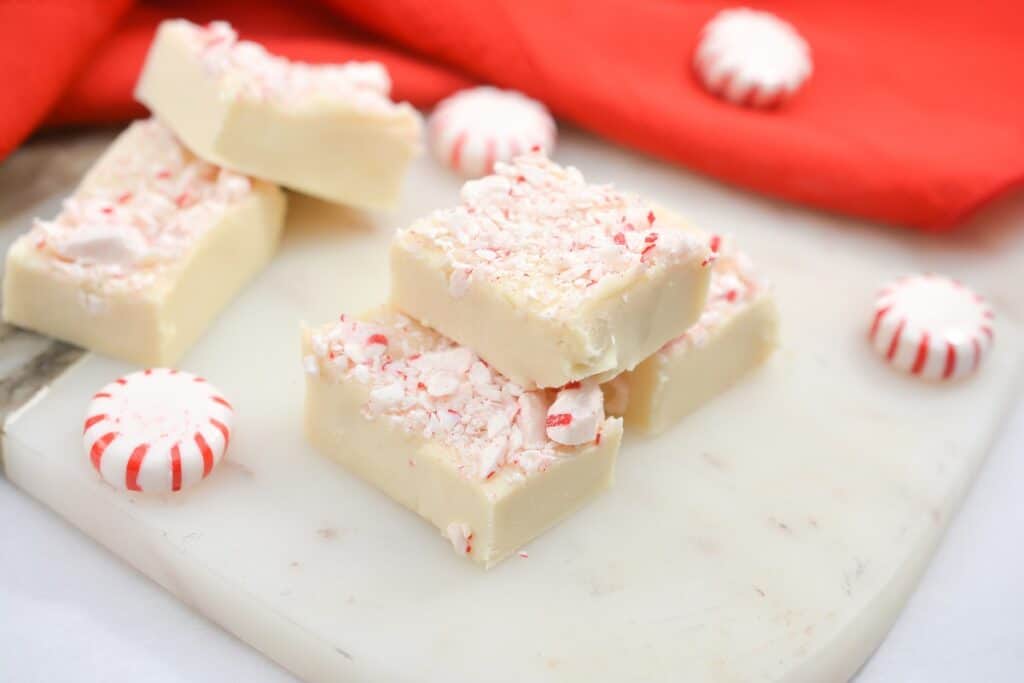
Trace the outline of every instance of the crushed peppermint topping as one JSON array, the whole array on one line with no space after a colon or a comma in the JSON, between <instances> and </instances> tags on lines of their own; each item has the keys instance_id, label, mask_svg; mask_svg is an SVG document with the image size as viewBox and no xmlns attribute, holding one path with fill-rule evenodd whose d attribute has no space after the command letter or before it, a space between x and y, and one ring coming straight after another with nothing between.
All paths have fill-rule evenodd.
<instances>
[{"instance_id":1,"label":"crushed peppermint topping","mask_svg":"<svg viewBox=\"0 0 1024 683\"><path fill-rule=\"evenodd\" d=\"M384 311L364 321L343 315L340 320L311 334L311 353L303 361L305 371L335 380L354 381L367 386L370 395L362 411L367 420L385 419L407 432L438 441L452 451L462 474L470 479L489 480L497 474L513 478L548 469L557 459L574 456L578 450L565 447L548 437L546 424L548 409L554 399L554 391L528 391L495 371L470 350L400 314Z\"/></svg>"},{"instance_id":2,"label":"crushed peppermint topping","mask_svg":"<svg viewBox=\"0 0 1024 683\"><path fill-rule=\"evenodd\" d=\"M148 286L165 267L181 259L207 230L215 225L228 206L250 195L253 186L249 178L200 160L185 149L169 129L154 119L134 123L114 143L108 153L93 168L73 195L64 200L61 213L51 221L36 219L28 237L56 269L99 291L130 290Z\"/></svg>"},{"instance_id":3,"label":"crushed peppermint topping","mask_svg":"<svg viewBox=\"0 0 1024 683\"><path fill-rule=\"evenodd\" d=\"M709 333L734 313L752 301L767 287L767 283L760 279L749 256L732 245L732 241L713 234L708 242L714 255L707 302L699 319L686 332L662 346L661 352L676 352L692 347L700 347L707 343Z\"/></svg>"},{"instance_id":4,"label":"crushed peppermint topping","mask_svg":"<svg viewBox=\"0 0 1024 683\"><path fill-rule=\"evenodd\" d=\"M311 65L271 54L261 45L252 41L238 40L237 32L225 21L214 21L205 26L199 26L185 20L174 20L175 25L186 32L189 47L198 53L205 70L224 85L226 93L237 98L272 101L288 106L296 106L313 101L326 101L342 103L356 110L383 113L412 109L408 104L397 105L390 100L391 81L386 68L378 62L349 62L342 64Z\"/></svg>"},{"instance_id":5,"label":"crushed peppermint topping","mask_svg":"<svg viewBox=\"0 0 1024 683\"><path fill-rule=\"evenodd\" d=\"M464 184L459 207L441 210L399 232L396 239L407 248L429 250L442 253L449 269L449 288L452 296L460 297L475 283L487 280L506 294L538 308L542 315L554 316L576 311L583 302L622 281L643 276L648 271L676 261L707 255L707 245L681 230L661 230L655 212L635 196L615 190L611 185L587 184L577 168L558 166L537 149L508 163L495 163L495 174Z\"/></svg>"}]
</instances>

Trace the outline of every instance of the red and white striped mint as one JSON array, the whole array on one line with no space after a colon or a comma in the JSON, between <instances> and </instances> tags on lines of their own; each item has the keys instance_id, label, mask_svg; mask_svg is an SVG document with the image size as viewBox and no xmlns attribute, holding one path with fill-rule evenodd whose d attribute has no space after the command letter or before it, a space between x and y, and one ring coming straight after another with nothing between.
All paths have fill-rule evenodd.
<instances>
[{"instance_id":1,"label":"red and white striped mint","mask_svg":"<svg viewBox=\"0 0 1024 683\"><path fill-rule=\"evenodd\" d=\"M602 391L597 383L590 380L574 382L560 390L555 400L548 409L545 425L548 437L557 443L564 445L581 445L595 440L605 417Z\"/></svg>"},{"instance_id":2,"label":"red and white striped mint","mask_svg":"<svg viewBox=\"0 0 1024 683\"><path fill-rule=\"evenodd\" d=\"M710 92L734 104L765 108L776 106L792 97L810 76L813 70L809 45L792 25L771 13L744 8L721 10L704 28L694 56L694 67L699 79Z\"/></svg>"},{"instance_id":3,"label":"red and white striped mint","mask_svg":"<svg viewBox=\"0 0 1024 683\"><path fill-rule=\"evenodd\" d=\"M172 369L149 369L124 376L102 388L91 400L85 421L83 442L86 454L105 481L120 489L156 493L175 492L193 485L209 475L228 447L233 421L233 407L214 386L202 378Z\"/></svg>"},{"instance_id":4,"label":"red and white striped mint","mask_svg":"<svg viewBox=\"0 0 1024 683\"><path fill-rule=\"evenodd\" d=\"M489 86L482 86L457 92L441 102L431 115L428 124L428 132L431 149L437 159L465 176L478 177L491 173L496 161L509 161L520 154L539 148L549 155L554 149L556 134L555 122L544 105L516 91L502 90Z\"/></svg>"},{"instance_id":5,"label":"red and white striped mint","mask_svg":"<svg viewBox=\"0 0 1024 683\"><path fill-rule=\"evenodd\" d=\"M962 378L976 371L993 345L993 312L985 300L958 281L940 275L927 274L905 276L884 287L877 298L869 337L873 346L888 363L905 372L931 380L949 380Z\"/></svg>"}]
</instances>

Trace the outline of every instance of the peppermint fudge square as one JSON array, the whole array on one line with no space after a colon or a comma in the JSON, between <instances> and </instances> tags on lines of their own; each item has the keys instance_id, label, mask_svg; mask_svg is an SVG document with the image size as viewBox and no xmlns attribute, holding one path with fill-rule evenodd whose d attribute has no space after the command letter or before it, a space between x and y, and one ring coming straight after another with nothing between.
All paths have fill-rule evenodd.
<instances>
[{"instance_id":1,"label":"peppermint fudge square","mask_svg":"<svg viewBox=\"0 0 1024 683\"><path fill-rule=\"evenodd\" d=\"M525 387L557 387L587 378L603 381L632 368L696 322L705 302L710 274L708 244L681 230L668 228L646 203L609 185L587 184L578 169L558 166L537 150L508 164L497 163L495 174L463 185L460 206L436 212L397 233L391 247L391 301L397 308L475 351L495 369Z\"/></svg>"},{"instance_id":2,"label":"peppermint fudge square","mask_svg":"<svg viewBox=\"0 0 1024 683\"><path fill-rule=\"evenodd\" d=\"M609 413L624 415L627 426L652 434L664 431L727 389L766 360L778 345L778 317L770 285L758 275L749 257L728 241L716 235L709 238L709 243L715 254L707 303L698 321L683 334L669 342L634 370L614 379L604 386Z\"/></svg>"},{"instance_id":3,"label":"peppermint fudge square","mask_svg":"<svg viewBox=\"0 0 1024 683\"><path fill-rule=\"evenodd\" d=\"M153 119L131 124L96 163L54 220L36 220L31 230L17 239L8 251L3 286L3 318L7 321L125 361L154 366L174 364L246 283L267 264L275 252L283 224L285 197L278 187L219 167L192 156L166 127Z\"/></svg>"},{"instance_id":4,"label":"peppermint fudge square","mask_svg":"<svg viewBox=\"0 0 1024 683\"><path fill-rule=\"evenodd\" d=\"M230 168L330 201L362 207L391 207L397 202L406 170L420 148L421 119L411 105L391 102L389 73L378 63L349 63L338 65L310 65L271 55L260 44L238 40L236 32L224 21L201 27L184 20L171 20L161 23L137 85L136 98L166 123L199 156Z\"/></svg>"},{"instance_id":5,"label":"peppermint fudge square","mask_svg":"<svg viewBox=\"0 0 1024 683\"><path fill-rule=\"evenodd\" d=\"M306 433L316 448L438 527L459 553L484 566L491 567L610 486L621 437L621 419L604 417L602 393L596 384L584 383L561 391L529 391L496 372L469 349L387 307L357 319L343 315L339 321L303 333L303 360L307 376Z\"/></svg>"}]
</instances>

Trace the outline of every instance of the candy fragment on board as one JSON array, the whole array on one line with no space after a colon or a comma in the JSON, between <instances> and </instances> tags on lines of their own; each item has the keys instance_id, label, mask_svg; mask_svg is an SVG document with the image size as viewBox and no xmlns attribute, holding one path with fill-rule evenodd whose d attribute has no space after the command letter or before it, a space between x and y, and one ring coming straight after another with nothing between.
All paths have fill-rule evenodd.
<instances>
[{"instance_id":1,"label":"candy fragment on board","mask_svg":"<svg viewBox=\"0 0 1024 683\"><path fill-rule=\"evenodd\" d=\"M721 10L704 27L692 62L699 80L708 91L734 104L760 108L774 107L793 97L811 75L813 70L810 49L806 41L791 24L771 13L744 8Z\"/></svg>"},{"instance_id":2,"label":"candy fragment on board","mask_svg":"<svg viewBox=\"0 0 1024 683\"><path fill-rule=\"evenodd\" d=\"M888 364L906 373L931 380L953 380L963 378L977 371L991 349L994 341L993 311L984 299L957 280L934 274L904 276L883 287L876 300L869 333L871 345Z\"/></svg>"},{"instance_id":3,"label":"candy fragment on board","mask_svg":"<svg viewBox=\"0 0 1024 683\"><path fill-rule=\"evenodd\" d=\"M119 489L149 493L172 493L193 486L208 476L224 456L231 438L234 410L218 389L201 377L173 369L157 368L135 372L115 380L98 391L89 403L83 429L84 450L92 465L104 480Z\"/></svg>"},{"instance_id":4,"label":"candy fragment on board","mask_svg":"<svg viewBox=\"0 0 1024 683\"><path fill-rule=\"evenodd\" d=\"M428 132L431 150L438 161L467 177L478 177L492 172L495 161L507 162L522 153L535 149L551 154L555 144L557 126L544 104L515 91L498 89L487 85L458 92L441 101L428 120Z\"/></svg>"},{"instance_id":5,"label":"candy fragment on board","mask_svg":"<svg viewBox=\"0 0 1024 683\"><path fill-rule=\"evenodd\" d=\"M473 549L472 545L473 537L473 532L466 523L452 522L445 529L445 535L452 544L454 551L458 554L463 554L467 555L471 554Z\"/></svg>"}]
</instances>

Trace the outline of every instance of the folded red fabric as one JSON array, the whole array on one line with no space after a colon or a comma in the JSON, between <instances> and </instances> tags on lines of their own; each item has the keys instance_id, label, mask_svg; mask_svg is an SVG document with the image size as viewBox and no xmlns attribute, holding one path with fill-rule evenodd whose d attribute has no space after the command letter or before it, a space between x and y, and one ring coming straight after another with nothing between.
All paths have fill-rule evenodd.
<instances>
[{"instance_id":1,"label":"folded red fabric","mask_svg":"<svg viewBox=\"0 0 1024 683\"><path fill-rule=\"evenodd\" d=\"M112 31L117 21L130 5L132 0L98 0L94 2L69 3L21 1L0 3L0 78L3 85L0 89L0 160L37 127L103 38Z\"/></svg>"},{"instance_id":2,"label":"folded red fabric","mask_svg":"<svg viewBox=\"0 0 1024 683\"><path fill-rule=\"evenodd\" d=\"M691 73L691 58L702 26L717 11L733 3L599 0L393 0L369 3L358 0L325 0L321 3L221 0L142 4L126 11L126 0L72 3L6 3L0 7L0 71L7 85L0 96L0 155L5 155L38 125L114 121L144 114L131 99L131 90L156 23L172 14L201 22L224 18L274 52L313 62L376 58L391 69L396 96L423 107L476 80L519 89L546 102L557 115L613 140L756 191L821 208L937 232L957 225L979 206L1024 180L1024 75L1018 42L1024 31L1024 14L1015 0L964 3L959 0L934 0L926 4L882 1L838 3L798 0L756 3L792 22L811 44L815 73L795 99L775 112L736 107L706 94Z\"/></svg>"}]
</instances>

